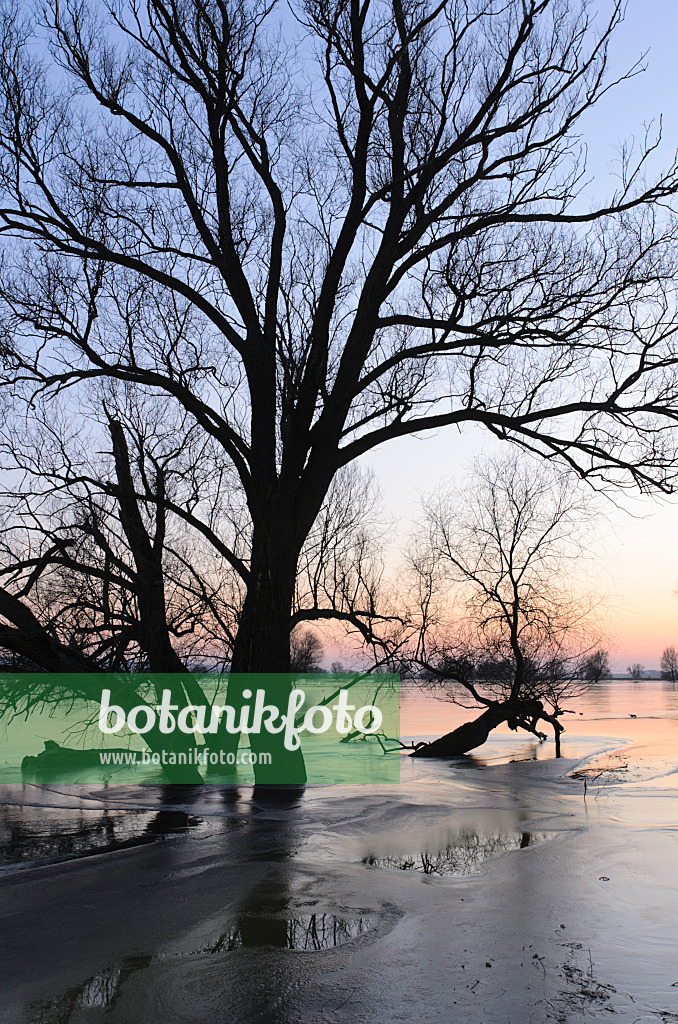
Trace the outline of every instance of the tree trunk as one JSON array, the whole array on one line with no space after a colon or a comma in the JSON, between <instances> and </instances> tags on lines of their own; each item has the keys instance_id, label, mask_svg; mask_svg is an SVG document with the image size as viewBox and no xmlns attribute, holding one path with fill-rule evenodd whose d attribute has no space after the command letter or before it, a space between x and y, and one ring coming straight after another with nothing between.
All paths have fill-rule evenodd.
<instances>
[{"instance_id":1,"label":"tree trunk","mask_svg":"<svg viewBox=\"0 0 678 1024\"><path fill-rule=\"evenodd\" d=\"M564 730L556 716L548 713L544 708L542 702L534 699L520 701L512 700L494 703L474 721L466 723L449 733L429 743L423 743L417 746L410 756L415 757L437 757L441 758L458 757L480 746L487 741L490 732L505 721L512 730L523 729L545 740L546 736L537 732L537 725L540 720L547 721L553 726L556 744L556 757L560 757L560 735Z\"/></svg>"},{"instance_id":2,"label":"tree trunk","mask_svg":"<svg viewBox=\"0 0 678 1024\"><path fill-rule=\"evenodd\" d=\"M261 564L261 560L253 558L249 585L242 611L232 657L231 673L290 673L290 626L296 564L289 565L289 559L278 559L275 564Z\"/></svg>"},{"instance_id":3,"label":"tree trunk","mask_svg":"<svg viewBox=\"0 0 678 1024\"><path fill-rule=\"evenodd\" d=\"M459 727L451 732L429 743L422 744L415 749L410 756L415 757L435 757L444 758L461 756L486 742L491 731L508 718L505 704L488 708L480 717Z\"/></svg>"},{"instance_id":4,"label":"tree trunk","mask_svg":"<svg viewBox=\"0 0 678 1024\"><path fill-rule=\"evenodd\" d=\"M273 703L285 714L291 689L290 662L290 624L298 553L284 530L272 526L265 530L255 530L249 582L233 653L228 690L228 703L238 709L246 702L243 693L244 688L255 689L256 680L248 681L247 673L277 674L278 678L267 680L267 703ZM284 747L282 734L264 733L249 735L250 746L255 753L271 753L272 765L254 765L257 785L270 783L303 784L307 779L301 750L289 751ZM225 733L221 734L221 748L227 751L237 751L239 736Z\"/></svg>"},{"instance_id":5,"label":"tree trunk","mask_svg":"<svg viewBox=\"0 0 678 1024\"><path fill-rule=\"evenodd\" d=\"M84 700L96 701L100 699L99 678L101 674L101 687L107 682L112 691L112 702L120 705L127 715L134 706L142 702L142 698L128 687L116 685L116 678L113 674L109 680L101 673L99 667L77 651L67 647L56 638L49 635L41 625L31 610L15 597L0 589L0 612L16 624L16 628L0 626L0 637L4 646L29 659L48 673L62 673L75 676L74 688L80 691ZM188 783L200 783L202 779L197 767L188 764L180 766L165 765L165 772L172 781ZM159 753L168 746L167 737L161 734L156 724L145 736L145 742L151 751ZM189 752L195 748L194 737L178 733L173 742L174 752L185 754L188 762ZM177 694L173 692L173 703L183 699L183 693Z\"/></svg>"}]
</instances>

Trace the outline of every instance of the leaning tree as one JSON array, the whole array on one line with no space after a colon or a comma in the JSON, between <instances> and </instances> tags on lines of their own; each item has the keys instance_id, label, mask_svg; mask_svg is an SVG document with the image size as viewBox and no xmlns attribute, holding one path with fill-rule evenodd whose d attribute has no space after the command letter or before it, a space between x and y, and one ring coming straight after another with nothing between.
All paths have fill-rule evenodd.
<instances>
[{"instance_id":1,"label":"leaning tree","mask_svg":"<svg viewBox=\"0 0 678 1024\"><path fill-rule=\"evenodd\" d=\"M458 756L484 743L492 730L503 724L545 737L538 729L540 722L551 724L555 734L556 756L560 756L561 716L569 710L566 704L591 685L581 678L581 662L592 655L600 639L596 600L582 585L582 565L588 557L585 535L591 521L592 505L571 480L547 466L514 458L492 459L479 464L460 495L441 492L428 501L411 557L421 610L419 637L411 658L436 696L483 711L478 717L433 742L417 744L413 757Z\"/></svg>"},{"instance_id":2,"label":"leaning tree","mask_svg":"<svg viewBox=\"0 0 678 1024\"><path fill-rule=\"evenodd\" d=\"M642 486L672 487L675 462L675 224L668 206L678 187L677 165L648 180L657 137L622 152L615 192L597 202L591 197L577 123L608 90L608 44L621 16L621 0L597 23L586 0L307 0L284 11L260 0L52 0L23 6L4 0L0 54L0 233L4 238L1 304L5 391L17 402L70 400L76 416L79 390L93 380L107 380L179 406L238 477L249 521L248 551L229 560L243 593L230 665L235 672L287 670L297 563L337 472L381 444L407 434L473 423L523 447L563 461L583 475L633 479ZM4 607L17 630L24 612L7 600Z\"/></svg>"}]
</instances>

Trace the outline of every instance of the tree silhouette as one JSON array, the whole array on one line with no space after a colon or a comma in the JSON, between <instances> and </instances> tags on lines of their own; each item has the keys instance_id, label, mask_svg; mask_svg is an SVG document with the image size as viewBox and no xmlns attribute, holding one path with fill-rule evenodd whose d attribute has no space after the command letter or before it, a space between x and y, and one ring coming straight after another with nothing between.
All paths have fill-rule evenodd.
<instances>
[{"instance_id":1,"label":"tree silhouette","mask_svg":"<svg viewBox=\"0 0 678 1024\"><path fill-rule=\"evenodd\" d=\"M597 683L604 679L609 677L611 670L609 652L603 649L598 649L585 657L580 667L581 673L584 679L590 682Z\"/></svg>"},{"instance_id":2,"label":"tree silhouette","mask_svg":"<svg viewBox=\"0 0 678 1024\"><path fill-rule=\"evenodd\" d=\"M536 729L541 720L552 725L556 738L556 754L560 755L561 718L566 702L588 686L579 679L581 662L595 650L594 600L585 594L575 594L568 572L584 554L583 525L591 516L585 499L567 478L513 458L482 462L460 494L441 494L427 503L424 537L417 542L413 558L421 605L421 631L414 659L432 678L434 691L468 707L469 701L485 711L478 719L431 743L418 745L414 756L457 756L483 743L493 728L505 722L543 737Z\"/></svg>"},{"instance_id":3,"label":"tree silhouette","mask_svg":"<svg viewBox=\"0 0 678 1024\"><path fill-rule=\"evenodd\" d=\"M678 680L678 653L673 645L664 649L661 656L660 665L661 675L663 679L667 679L674 683Z\"/></svg>"},{"instance_id":4,"label":"tree silhouette","mask_svg":"<svg viewBox=\"0 0 678 1024\"><path fill-rule=\"evenodd\" d=\"M292 633L291 644L291 670L294 672L307 673L319 671L321 667L320 662L323 651L321 640L310 630L305 630L302 632L296 631Z\"/></svg>"}]
</instances>

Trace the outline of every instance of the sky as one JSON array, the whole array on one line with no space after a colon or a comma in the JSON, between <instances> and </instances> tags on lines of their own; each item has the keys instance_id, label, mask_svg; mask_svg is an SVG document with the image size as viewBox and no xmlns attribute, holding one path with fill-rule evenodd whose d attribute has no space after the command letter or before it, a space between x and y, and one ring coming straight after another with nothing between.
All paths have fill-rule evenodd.
<instances>
[{"instance_id":1,"label":"sky","mask_svg":"<svg viewBox=\"0 0 678 1024\"><path fill-rule=\"evenodd\" d=\"M614 669L624 672L629 664L637 661L649 669L658 669L662 649L678 642L678 497L658 500L647 497L621 496L614 502L602 501L595 553L601 570L596 584L605 593L607 626ZM675 54L678 37L678 0L629 0L625 19L616 32L611 50L610 77L619 77L646 52L646 71L608 93L580 126L589 151L589 169L595 177L594 190L598 197L615 186L610 174L621 141L644 133L643 124L662 119L663 146L654 166L667 166L678 146L678 61ZM404 438L381 447L363 460L375 472L387 510L399 519L399 534L405 537L422 495L430 494L441 481L460 480L480 453L494 450L493 443L479 427L457 432L449 430L416 438Z\"/></svg>"}]
</instances>

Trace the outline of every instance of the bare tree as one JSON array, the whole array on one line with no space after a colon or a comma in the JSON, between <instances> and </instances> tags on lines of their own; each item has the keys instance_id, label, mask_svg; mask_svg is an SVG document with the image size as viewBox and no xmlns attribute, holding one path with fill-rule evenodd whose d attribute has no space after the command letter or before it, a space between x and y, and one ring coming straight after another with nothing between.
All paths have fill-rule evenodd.
<instances>
[{"instance_id":1,"label":"bare tree","mask_svg":"<svg viewBox=\"0 0 678 1024\"><path fill-rule=\"evenodd\" d=\"M430 744L420 744L414 756L457 756L485 742L490 731L503 722L536 734L540 719L553 725L559 757L564 703L587 687L577 678L583 654L591 650L595 627L592 618L594 603L588 595L575 593L571 576L583 553L583 525L590 520L585 499L570 480L527 462L512 458L489 460L459 494L443 494L426 504L426 538L418 542L413 560L422 596L422 629L414 660L434 679L434 689L453 701L486 709L480 717Z\"/></svg>"},{"instance_id":2,"label":"bare tree","mask_svg":"<svg viewBox=\"0 0 678 1024\"><path fill-rule=\"evenodd\" d=\"M0 584L46 616L69 645L78 649L102 670L178 671L197 660L220 670L230 664L244 597L242 578L251 540L244 496L228 465L223 466L210 438L184 419L173 419L165 401L113 408L117 396L97 394L92 399L106 413L101 424L90 418L87 431L68 428L56 403L34 409L18 426L7 420L0 430L0 458L22 474L0 498L4 524L0 532ZM370 476L352 466L337 475L301 552L297 570L292 627L320 619L333 619L370 641L378 619L383 572L375 523L378 498ZM155 636L145 626L152 594L161 603L154 614ZM165 651L171 646L183 664Z\"/></svg>"},{"instance_id":3,"label":"bare tree","mask_svg":"<svg viewBox=\"0 0 678 1024\"><path fill-rule=\"evenodd\" d=\"M580 672L583 678L590 682L597 683L604 679L609 677L611 670L609 652L603 649L599 649L586 656L580 666Z\"/></svg>"},{"instance_id":4,"label":"bare tree","mask_svg":"<svg viewBox=\"0 0 678 1024\"><path fill-rule=\"evenodd\" d=\"M223 668L236 627L240 595L228 588L228 578L217 561L219 541L214 525L225 536L230 515L231 550L238 550L236 510L225 506L228 478L219 477L217 460L194 425L174 421L146 402L143 408L115 410L100 397L105 414L100 425L90 419L88 431L74 429L58 418L58 407L35 409L20 434L5 422L0 438L0 450L22 474L2 496L3 526L0 538L2 588L40 614L55 636L90 660L91 670L180 672L197 659ZM5 634L5 645L21 640L16 634ZM199 516L209 504L210 516L205 522Z\"/></svg>"},{"instance_id":5,"label":"bare tree","mask_svg":"<svg viewBox=\"0 0 678 1024\"><path fill-rule=\"evenodd\" d=\"M644 678L645 670L645 666L639 663L630 664L627 669L630 678L638 682Z\"/></svg>"},{"instance_id":6,"label":"bare tree","mask_svg":"<svg viewBox=\"0 0 678 1024\"><path fill-rule=\"evenodd\" d=\"M648 183L644 170L659 138L623 150L617 191L596 206L586 194L584 153L576 135L579 119L607 92L608 41L621 17L621 0L612 3L609 17L596 28L585 0L449 0L433 6L404 0L310 0L294 6L295 23L258 0L148 0L147 4L55 1L22 9L4 0L0 57L0 230L5 240L0 294L5 391L15 403L60 395L77 419L79 391L92 379L112 379L131 391L166 396L219 451L219 459L237 475L247 513L247 552L241 556L225 539L220 553L238 577L242 596L230 662L234 672L288 670L299 561L338 471L378 445L410 433L475 423L527 449L563 460L582 474L671 489L675 465L675 226L666 205L678 188L676 165ZM344 614L332 604L312 609L314 616ZM155 565L140 534L138 556ZM147 611L158 622L160 603Z\"/></svg>"},{"instance_id":7,"label":"bare tree","mask_svg":"<svg viewBox=\"0 0 678 1024\"><path fill-rule=\"evenodd\" d=\"M317 672L321 669L321 660L323 651L322 644L318 636L311 629L302 631L296 630L291 634L291 649L290 664L292 672L306 673Z\"/></svg>"},{"instance_id":8,"label":"bare tree","mask_svg":"<svg viewBox=\"0 0 678 1024\"><path fill-rule=\"evenodd\" d=\"M673 645L665 649L662 653L660 663L661 678L669 680L674 684L678 679L678 653Z\"/></svg>"}]
</instances>

